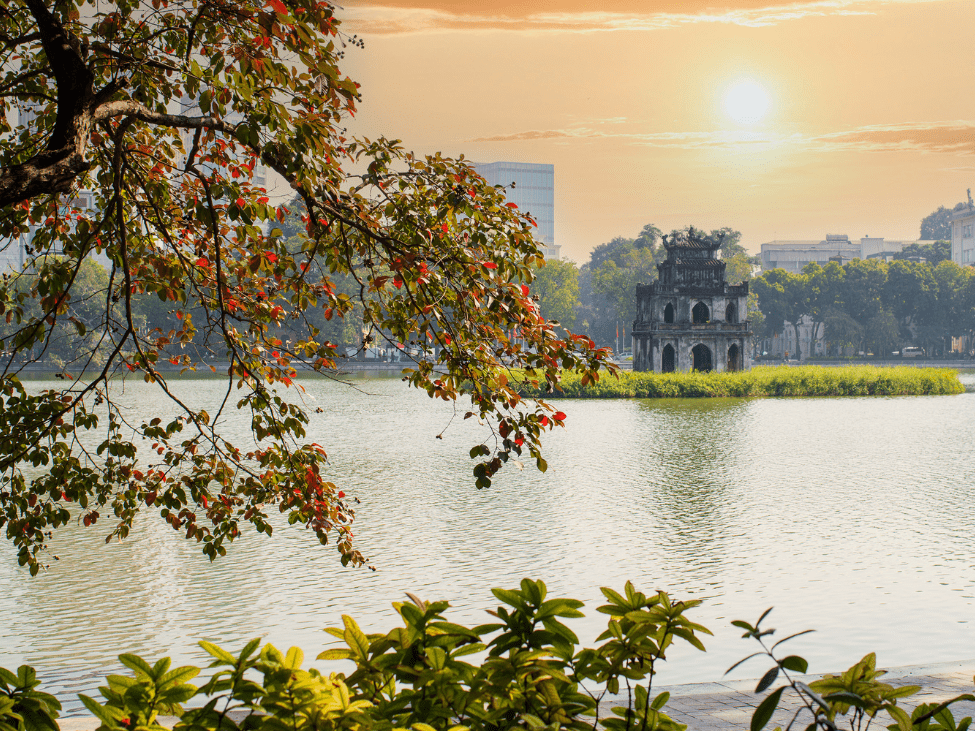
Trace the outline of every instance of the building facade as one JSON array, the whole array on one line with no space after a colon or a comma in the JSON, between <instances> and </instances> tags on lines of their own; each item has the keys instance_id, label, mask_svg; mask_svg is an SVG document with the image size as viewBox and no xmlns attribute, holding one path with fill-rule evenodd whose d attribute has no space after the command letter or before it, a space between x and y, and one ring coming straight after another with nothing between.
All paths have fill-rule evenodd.
<instances>
[{"instance_id":1,"label":"building facade","mask_svg":"<svg viewBox=\"0 0 975 731\"><path fill-rule=\"evenodd\" d=\"M546 259L559 259L561 246L555 243L554 210L554 165L499 161L488 163L474 163L473 167L490 185L500 185L505 187L507 200L516 204L520 211L529 213L536 221L538 225L536 237L541 244Z\"/></svg>"},{"instance_id":2,"label":"building facade","mask_svg":"<svg viewBox=\"0 0 975 731\"><path fill-rule=\"evenodd\" d=\"M668 258L658 266L658 282L636 286L637 316L632 329L634 371L672 372L681 371L744 371L751 367L751 333L747 319L748 283L729 285L725 280L726 263L716 257L720 242L698 234L692 229L662 239Z\"/></svg>"},{"instance_id":3,"label":"building facade","mask_svg":"<svg viewBox=\"0 0 975 731\"><path fill-rule=\"evenodd\" d=\"M814 262L821 266L833 261L844 263L857 259L881 258L887 260L907 247L914 244L923 245L935 243L930 240L889 240L882 237L863 237L858 240L852 240L846 234L827 234L826 238L820 241L810 240L776 240L761 245L761 264L763 272L777 267L798 275L807 264Z\"/></svg>"},{"instance_id":4,"label":"building facade","mask_svg":"<svg viewBox=\"0 0 975 731\"><path fill-rule=\"evenodd\" d=\"M950 218L952 250L952 260L957 264L964 266L975 266L975 207L969 194L969 199L967 205L954 211Z\"/></svg>"}]
</instances>

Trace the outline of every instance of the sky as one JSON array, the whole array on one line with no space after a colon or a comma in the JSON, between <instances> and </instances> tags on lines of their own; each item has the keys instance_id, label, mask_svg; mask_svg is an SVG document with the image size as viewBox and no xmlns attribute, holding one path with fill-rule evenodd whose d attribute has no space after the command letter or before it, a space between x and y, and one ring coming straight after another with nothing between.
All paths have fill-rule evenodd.
<instances>
[{"instance_id":1,"label":"sky","mask_svg":"<svg viewBox=\"0 0 975 731\"><path fill-rule=\"evenodd\" d=\"M771 240L822 239L827 233L917 239L921 219L938 207L963 201L975 178L975 0L823 0L793 3L770 0L533 0L347 0L340 11L344 31L364 39L364 49L348 47L342 69L362 85L363 99L352 130L360 135L393 137L420 154L439 152L480 162L503 160L555 164L556 241L565 257L584 264L592 248L617 236L635 237L648 222L666 231L689 225L707 229L729 226L742 231L744 247L754 252Z\"/></svg>"}]
</instances>

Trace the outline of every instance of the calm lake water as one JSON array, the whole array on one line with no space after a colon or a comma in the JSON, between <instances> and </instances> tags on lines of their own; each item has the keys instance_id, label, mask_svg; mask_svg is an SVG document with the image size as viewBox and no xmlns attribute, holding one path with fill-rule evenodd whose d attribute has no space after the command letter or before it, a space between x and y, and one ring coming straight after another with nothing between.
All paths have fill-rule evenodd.
<instances>
[{"instance_id":1,"label":"calm lake water","mask_svg":"<svg viewBox=\"0 0 975 731\"><path fill-rule=\"evenodd\" d=\"M505 469L489 490L474 489L467 452L478 438L476 425L456 419L440 441L434 437L451 421L452 409L391 379L356 380L358 389L318 379L307 383L309 395L325 412L314 414L309 436L329 449L333 480L361 500L356 537L379 571L342 569L332 549L319 546L303 529L283 527L271 538L246 535L213 565L159 521L145 521L124 544L104 545L101 531L70 526L57 536L54 551L62 558L47 572L31 580L6 543L0 544L0 666L35 665L51 690L77 712L76 692L94 693L105 673L119 670L115 654L125 651L203 663L195 641L206 638L234 651L256 635L282 648L298 644L313 658L328 642L322 628L339 624L341 613L353 614L368 632L389 629L397 619L390 605L408 592L452 602L454 620L480 623L496 604L489 587L512 587L524 576L546 580L551 595L583 599L588 617L574 625L586 643L602 630L598 586L621 588L628 578L643 590L666 589L675 597L705 600L694 616L715 632L705 653L677 646L656 682L664 684L713 680L752 649L729 624L734 618L754 621L765 608L775 605L770 624L783 631L819 630L795 642L792 650L809 658L811 673L843 669L871 650L888 666L975 658L975 514L973 510L975 393L947 397L779 400L562 401L568 428L551 435L546 448L549 471ZM226 386L218 380L181 381L176 388L200 405L216 400ZM151 387L135 383L123 395L133 409L165 408ZM734 677L756 677L766 669L762 663L737 670ZM243 436L248 425L242 418L226 428Z\"/></svg>"}]
</instances>

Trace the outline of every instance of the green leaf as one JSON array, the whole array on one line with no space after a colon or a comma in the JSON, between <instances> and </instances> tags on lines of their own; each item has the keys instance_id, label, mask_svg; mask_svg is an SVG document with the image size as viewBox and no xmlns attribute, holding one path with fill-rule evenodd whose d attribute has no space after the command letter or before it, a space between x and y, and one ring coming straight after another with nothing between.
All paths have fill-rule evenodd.
<instances>
[{"instance_id":1,"label":"green leaf","mask_svg":"<svg viewBox=\"0 0 975 731\"><path fill-rule=\"evenodd\" d=\"M93 699L83 694L79 694L79 698L87 709L105 724L111 727L117 725L117 719L123 717L114 715L119 712L101 705Z\"/></svg>"},{"instance_id":2,"label":"green leaf","mask_svg":"<svg viewBox=\"0 0 975 731\"><path fill-rule=\"evenodd\" d=\"M724 672L725 676L730 673L745 662L757 656L763 656L767 654L763 651L757 651L737 662Z\"/></svg>"},{"instance_id":3,"label":"green leaf","mask_svg":"<svg viewBox=\"0 0 975 731\"><path fill-rule=\"evenodd\" d=\"M133 654L123 654L118 656L123 665L130 668L138 674L144 675L150 678L154 678L155 676L153 669L145 660L138 656Z\"/></svg>"},{"instance_id":4,"label":"green leaf","mask_svg":"<svg viewBox=\"0 0 975 731\"><path fill-rule=\"evenodd\" d=\"M209 654L221 662L233 665L236 661L234 657L228 652L220 648L214 644L206 641L200 641L198 644Z\"/></svg>"},{"instance_id":5,"label":"green leaf","mask_svg":"<svg viewBox=\"0 0 975 731\"><path fill-rule=\"evenodd\" d=\"M176 685L184 683L196 677L200 672L199 668L191 666L184 666L172 670L161 677L157 682L158 688L164 688L171 685Z\"/></svg>"},{"instance_id":6,"label":"green leaf","mask_svg":"<svg viewBox=\"0 0 975 731\"><path fill-rule=\"evenodd\" d=\"M771 649L774 650L778 646L790 640L803 635L811 633L816 631L811 629L795 633L791 635L780 640L773 644Z\"/></svg>"},{"instance_id":7,"label":"green leaf","mask_svg":"<svg viewBox=\"0 0 975 731\"><path fill-rule=\"evenodd\" d=\"M778 662L780 666L787 670L800 673L806 673L808 668L808 663L803 657L793 655L785 658Z\"/></svg>"},{"instance_id":8,"label":"green leaf","mask_svg":"<svg viewBox=\"0 0 975 731\"><path fill-rule=\"evenodd\" d=\"M773 691L755 710L752 717L750 727L750 731L760 731L767 725L775 711L785 686Z\"/></svg>"},{"instance_id":9,"label":"green leaf","mask_svg":"<svg viewBox=\"0 0 975 731\"><path fill-rule=\"evenodd\" d=\"M286 654L283 665L292 670L299 670L304 658L303 651L297 647L291 647ZM366 643L366 654L368 651L368 643Z\"/></svg>"},{"instance_id":10,"label":"green leaf","mask_svg":"<svg viewBox=\"0 0 975 731\"><path fill-rule=\"evenodd\" d=\"M328 649L319 654L316 659L320 660L333 661L354 659L355 655L352 651L345 649Z\"/></svg>"},{"instance_id":11,"label":"green leaf","mask_svg":"<svg viewBox=\"0 0 975 731\"><path fill-rule=\"evenodd\" d=\"M778 676L780 666L776 665L766 672L766 674L761 678L754 691L756 694L761 693L771 686Z\"/></svg>"},{"instance_id":12,"label":"green leaf","mask_svg":"<svg viewBox=\"0 0 975 731\"><path fill-rule=\"evenodd\" d=\"M911 731L913 725L911 720L907 713L902 709L893 704L885 706L885 709L888 713L895 721L900 731Z\"/></svg>"}]
</instances>

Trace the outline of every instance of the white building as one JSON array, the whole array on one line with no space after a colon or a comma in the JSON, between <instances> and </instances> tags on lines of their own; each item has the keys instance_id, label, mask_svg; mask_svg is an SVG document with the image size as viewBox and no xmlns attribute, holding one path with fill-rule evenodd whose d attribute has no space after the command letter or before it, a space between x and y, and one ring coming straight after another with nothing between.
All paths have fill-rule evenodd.
<instances>
[{"instance_id":1,"label":"white building","mask_svg":"<svg viewBox=\"0 0 975 731\"><path fill-rule=\"evenodd\" d=\"M775 268L781 268L796 274L800 273L807 263L814 262L824 267L830 261L846 263L854 259L883 258L888 261L895 254L914 244L925 245L935 243L928 240L888 240L882 237L864 237L858 240L852 240L846 234L828 234L824 240L776 240L761 245L761 262L763 271Z\"/></svg>"},{"instance_id":2,"label":"white building","mask_svg":"<svg viewBox=\"0 0 975 731\"><path fill-rule=\"evenodd\" d=\"M0 241L0 272L12 271L21 272L32 257L27 251L36 233L44 224L31 225L16 238ZM94 210L95 198L93 190L83 189L78 191L73 198L64 200L63 212L67 213L69 209L76 208L87 213ZM28 106L18 110L18 126L30 129L37 116L34 107ZM94 252L91 257L108 270L111 262L104 253ZM46 252L33 252L57 255L62 253L59 243L55 242L53 248Z\"/></svg>"},{"instance_id":3,"label":"white building","mask_svg":"<svg viewBox=\"0 0 975 731\"><path fill-rule=\"evenodd\" d=\"M546 259L559 259L561 245L555 244L554 219L554 165L499 161L490 163L474 163L473 167L489 184L505 186L507 200L516 204L520 211L529 213L537 222L536 238L542 245L543 252Z\"/></svg>"},{"instance_id":4,"label":"white building","mask_svg":"<svg viewBox=\"0 0 975 731\"><path fill-rule=\"evenodd\" d=\"M975 206L969 193L969 199L967 206L953 212L950 218L952 240L952 260L957 264L965 266L975 266Z\"/></svg>"}]
</instances>

